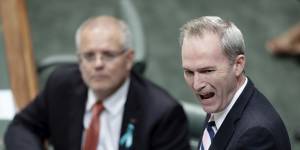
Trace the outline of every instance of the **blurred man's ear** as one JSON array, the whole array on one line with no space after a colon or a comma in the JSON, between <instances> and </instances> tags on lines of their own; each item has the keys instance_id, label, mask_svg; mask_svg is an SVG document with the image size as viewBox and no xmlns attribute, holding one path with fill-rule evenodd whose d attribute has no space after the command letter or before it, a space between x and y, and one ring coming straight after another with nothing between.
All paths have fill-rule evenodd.
<instances>
[{"instance_id":1,"label":"blurred man's ear","mask_svg":"<svg viewBox=\"0 0 300 150\"><path fill-rule=\"evenodd\" d=\"M131 70L133 66L134 60L134 53L133 49L128 49L126 53L127 53L126 56L127 62L127 66L126 66L128 70Z\"/></svg>"},{"instance_id":2,"label":"blurred man's ear","mask_svg":"<svg viewBox=\"0 0 300 150\"><path fill-rule=\"evenodd\" d=\"M245 55L238 55L235 60L234 64L234 68L235 74L236 76L240 76L243 72L245 67L245 64L246 60Z\"/></svg>"}]
</instances>

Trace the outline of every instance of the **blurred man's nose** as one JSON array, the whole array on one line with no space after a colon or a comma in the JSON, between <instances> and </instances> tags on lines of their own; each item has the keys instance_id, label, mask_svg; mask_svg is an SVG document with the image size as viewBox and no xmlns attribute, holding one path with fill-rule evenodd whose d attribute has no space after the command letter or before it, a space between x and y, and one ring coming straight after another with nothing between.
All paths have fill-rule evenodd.
<instances>
[{"instance_id":1,"label":"blurred man's nose","mask_svg":"<svg viewBox=\"0 0 300 150\"><path fill-rule=\"evenodd\" d=\"M95 60L94 59L94 64L96 68L102 68L104 66L104 62L102 58L102 55L101 54L97 54Z\"/></svg>"}]
</instances>

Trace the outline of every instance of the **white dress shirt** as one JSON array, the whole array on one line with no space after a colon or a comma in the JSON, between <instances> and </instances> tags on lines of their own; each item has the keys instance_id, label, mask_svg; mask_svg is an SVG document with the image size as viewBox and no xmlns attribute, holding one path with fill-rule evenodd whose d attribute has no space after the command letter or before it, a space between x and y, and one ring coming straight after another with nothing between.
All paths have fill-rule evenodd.
<instances>
[{"instance_id":1,"label":"white dress shirt","mask_svg":"<svg viewBox=\"0 0 300 150\"><path fill-rule=\"evenodd\" d=\"M118 150L119 145L119 141L121 129L122 119L124 111L124 106L126 101L129 88L130 79L127 79L121 87L112 95L103 101L104 109L101 114L100 117L100 127L99 140L97 148L97 150ZM96 103L96 99L97 99L95 95L90 88L88 91L88 99L85 111L83 123L85 129L87 129L91 121L92 117L92 106ZM83 141L84 139L85 131L84 129L83 133Z\"/></svg>"},{"instance_id":2,"label":"white dress shirt","mask_svg":"<svg viewBox=\"0 0 300 150\"><path fill-rule=\"evenodd\" d=\"M215 122L217 130L218 132L218 130L222 124L226 117L229 112L233 106L236 102L238 98L241 94L245 87L248 81L247 76L246 79L242 85L236 92L233 97L230 103L223 111L216 113L212 113L213 119Z\"/></svg>"}]
</instances>

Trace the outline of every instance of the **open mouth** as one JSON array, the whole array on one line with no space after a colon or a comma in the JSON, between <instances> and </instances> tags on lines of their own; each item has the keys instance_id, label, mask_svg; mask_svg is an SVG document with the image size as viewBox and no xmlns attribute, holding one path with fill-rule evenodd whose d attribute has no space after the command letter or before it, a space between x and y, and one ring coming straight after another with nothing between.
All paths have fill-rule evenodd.
<instances>
[{"instance_id":1,"label":"open mouth","mask_svg":"<svg viewBox=\"0 0 300 150\"><path fill-rule=\"evenodd\" d=\"M200 97L202 100L211 98L216 94L213 92L209 92L205 94L200 94Z\"/></svg>"}]
</instances>

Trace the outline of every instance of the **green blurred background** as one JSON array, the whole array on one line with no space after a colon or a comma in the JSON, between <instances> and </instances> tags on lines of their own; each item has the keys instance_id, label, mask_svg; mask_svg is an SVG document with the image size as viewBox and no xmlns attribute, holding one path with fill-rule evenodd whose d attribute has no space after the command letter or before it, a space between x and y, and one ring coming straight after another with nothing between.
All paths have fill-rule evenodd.
<instances>
[{"instance_id":1,"label":"green blurred background","mask_svg":"<svg viewBox=\"0 0 300 150\"><path fill-rule=\"evenodd\" d=\"M299 117L300 97L300 63L299 58L291 57L275 57L270 55L266 50L265 45L266 41L280 34L298 22L300 22L300 1L294 0L251 0L246 1L238 0L156 0L132 0L140 17L145 37L146 49L146 56L147 68L145 74L148 78L166 89L179 100L188 101L198 105L196 100L184 82L181 64L180 48L178 43L179 29L185 22L197 17L207 15L216 15L234 22L243 32L246 44L247 66L246 73L255 84L258 89L268 98L280 114L285 123L288 128L292 145L295 150L300 149L300 144L294 141L294 131L300 127ZM121 0L27 0L28 10L36 62L38 64L51 55L72 54L75 52L74 35L77 27L90 16L105 15L111 15L120 16L120 8L119 4ZM1 37L0 44L0 89L9 88L8 78L4 55L3 37Z\"/></svg>"}]
</instances>

